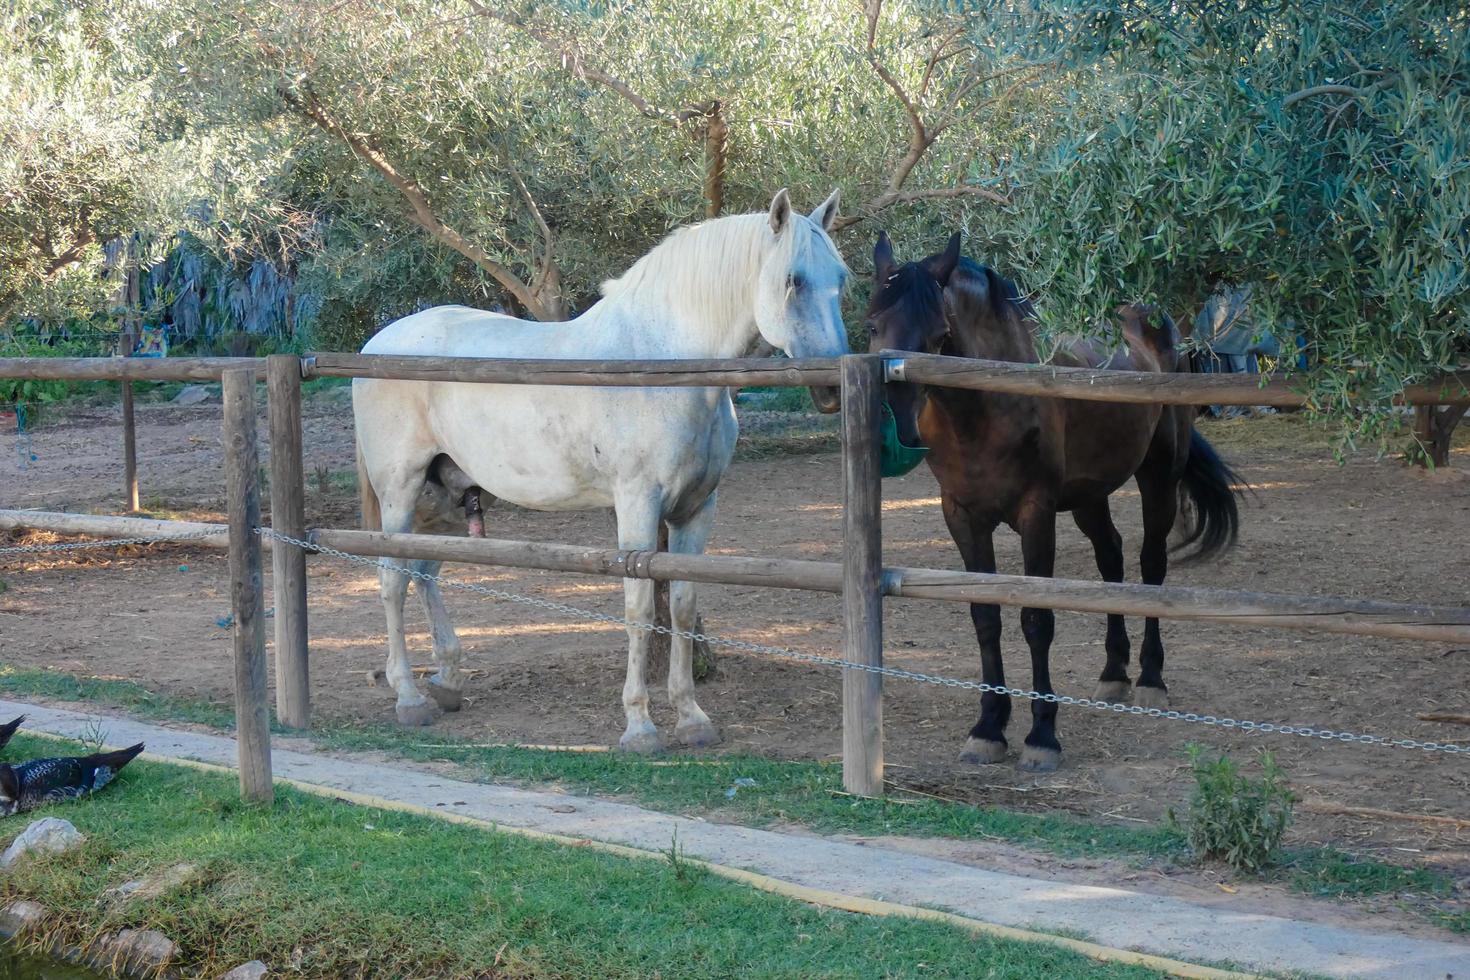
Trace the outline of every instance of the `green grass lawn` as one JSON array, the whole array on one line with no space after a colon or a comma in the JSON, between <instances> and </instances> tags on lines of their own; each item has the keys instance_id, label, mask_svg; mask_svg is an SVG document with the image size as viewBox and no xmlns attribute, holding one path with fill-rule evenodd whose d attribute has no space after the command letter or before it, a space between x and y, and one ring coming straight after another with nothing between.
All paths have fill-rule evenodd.
<instances>
[{"instance_id":1,"label":"green grass lawn","mask_svg":"<svg viewBox=\"0 0 1470 980\"><path fill-rule=\"evenodd\" d=\"M675 860L637 860L318 798L281 788L272 810L242 806L233 777L138 761L96 799L53 806L48 812L71 820L89 838L84 848L25 866L0 878L0 896L38 900L49 909L50 937L74 944L125 926L158 929L179 943L186 975L213 976L247 959L262 958L276 970L304 976L665 977L845 977L1142 978L1160 975L1144 968L1105 965L1047 945L983 938L940 924L825 911L737 885ZM181 863L198 865L198 875L156 897L120 905L103 899L109 888ZM57 753L58 742L19 735L6 751L9 758ZM7 839L25 827L25 817L6 820Z\"/></svg>"},{"instance_id":2,"label":"green grass lawn","mask_svg":"<svg viewBox=\"0 0 1470 980\"><path fill-rule=\"evenodd\" d=\"M480 745L435 733L386 726L366 728L320 727L307 736L330 750L381 752L411 761L450 763L459 779L549 787L625 800L665 812L690 813L755 826L792 822L820 832L997 840L1063 856L1105 856L1147 862L1181 863L1191 860L1184 836L1175 827L1094 823L1064 815L1025 813L937 800L896 791L883 799L858 799L842 793L840 764L780 761L748 756L665 756L655 759L619 753L571 753ZM1415 895L1409 906L1452 931L1470 933L1470 911L1445 911L1444 900L1455 892L1453 878L1439 870L1398 866L1325 847L1290 849L1283 864L1269 876L1305 894L1327 899L1355 899L1386 895ZM18 698L37 697L120 708L141 719L188 721L227 731L234 726L230 705L156 694L133 682L77 677L59 672L0 665L0 693ZM754 779L756 784L727 795L738 778Z\"/></svg>"}]
</instances>

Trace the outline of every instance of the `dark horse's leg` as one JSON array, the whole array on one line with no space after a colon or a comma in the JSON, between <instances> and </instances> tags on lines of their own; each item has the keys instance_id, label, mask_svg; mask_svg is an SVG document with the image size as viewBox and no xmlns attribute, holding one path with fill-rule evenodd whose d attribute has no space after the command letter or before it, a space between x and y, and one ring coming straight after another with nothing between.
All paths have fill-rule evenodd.
<instances>
[{"instance_id":1,"label":"dark horse's leg","mask_svg":"<svg viewBox=\"0 0 1470 980\"><path fill-rule=\"evenodd\" d=\"M978 519L947 496L942 496L942 509L951 534L959 549L967 571L993 573L997 570L992 537L998 521ZM981 714L960 754L960 761L973 764L997 763L1004 760L1008 748L1004 732L1011 713L1011 698L997 693L983 693L981 700ZM971 604L970 611L981 653L983 679L985 683L1000 686L1005 683L1000 643L1001 619L999 606L992 604Z\"/></svg>"},{"instance_id":2,"label":"dark horse's leg","mask_svg":"<svg viewBox=\"0 0 1470 980\"><path fill-rule=\"evenodd\" d=\"M1078 527L1092 543L1099 572L1105 582L1116 583L1124 580L1124 556L1121 536L1112 522L1107 497L1074 507L1073 516ZM1124 617L1115 613L1107 616L1106 661L1094 696L1099 699L1114 702L1126 701L1131 690L1127 669L1130 656L1130 644Z\"/></svg>"},{"instance_id":3,"label":"dark horse's leg","mask_svg":"<svg viewBox=\"0 0 1470 980\"><path fill-rule=\"evenodd\" d=\"M1056 509L1049 501L1032 501L1023 507L1016 527L1022 538L1024 571L1027 576L1052 577L1054 568ZM1025 740L1025 747L1017 766L1025 772L1050 772L1058 768L1061 761L1061 747L1056 735L1055 724L1057 705L1054 701L1032 700L1033 725ZM1049 609L1023 608L1021 615L1022 629L1031 653L1033 690L1044 695L1053 693L1049 672L1049 654L1054 635L1054 612Z\"/></svg>"},{"instance_id":4,"label":"dark horse's leg","mask_svg":"<svg viewBox=\"0 0 1470 980\"><path fill-rule=\"evenodd\" d=\"M1168 537L1175 523L1178 505L1177 496L1178 478L1170 462L1149 460L1136 476L1143 508L1144 534L1141 556L1141 573L1143 582L1148 585L1161 585L1165 579L1168 567ZM1140 670L1134 693L1134 703L1140 707L1168 707L1167 689L1162 677L1164 651L1157 618L1147 618L1145 626L1145 635L1140 651Z\"/></svg>"}]
</instances>

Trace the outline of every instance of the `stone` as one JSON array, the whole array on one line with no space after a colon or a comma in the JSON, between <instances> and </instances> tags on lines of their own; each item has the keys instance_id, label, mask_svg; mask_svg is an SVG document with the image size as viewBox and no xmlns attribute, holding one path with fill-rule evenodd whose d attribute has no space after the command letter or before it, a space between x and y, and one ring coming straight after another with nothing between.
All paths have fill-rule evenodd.
<instances>
[{"instance_id":1,"label":"stone","mask_svg":"<svg viewBox=\"0 0 1470 980\"><path fill-rule=\"evenodd\" d=\"M140 879L131 880L107 892L106 897L115 902L123 903L139 900L154 900L194 880L199 875L199 868L194 864L181 863Z\"/></svg>"},{"instance_id":2,"label":"stone","mask_svg":"<svg viewBox=\"0 0 1470 980\"><path fill-rule=\"evenodd\" d=\"M149 974L156 973L169 962L177 950L177 945L165 935L154 930L123 929L108 944L111 962L121 967L121 972L132 974Z\"/></svg>"},{"instance_id":3,"label":"stone","mask_svg":"<svg viewBox=\"0 0 1470 980\"><path fill-rule=\"evenodd\" d=\"M34 854L59 854L85 842L85 837L68 821L54 817L46 817L30 824L11 844L0 858L0 869L9 869Z\"/></svg>"},{"instance_id":4,"label":"stone","mask_svg":"<svg viewBox=\"0 0 1470 980\"><path fill-rule=\"evenodd\" d=\"M44 906L28 900L16 900L0 910L0 938L15 939L39 925L45 917L46 913Z\"/></svg>"},{"instance_id":5,"label":"stone","mask_svg":"<svg viewBox=\"0 0 1470 980\"><path fill-rule=\"evenodd\" d=\"M219 980L260 980L268 975L268 966L259 960L253 960L236 967L220 977Z\"/></svg>"},{"instance_id":6,"label":"stone","mask_svg":"<svg viewBox=\"0 0 1470 980\"><path fill-rule=\"evenodd\" d=\"M179 406L190 406L204 403L210 400L213 396L209 389L204 385L187 385L179 391L172 400L172 404Z\"/></svg>"}]
</instances>

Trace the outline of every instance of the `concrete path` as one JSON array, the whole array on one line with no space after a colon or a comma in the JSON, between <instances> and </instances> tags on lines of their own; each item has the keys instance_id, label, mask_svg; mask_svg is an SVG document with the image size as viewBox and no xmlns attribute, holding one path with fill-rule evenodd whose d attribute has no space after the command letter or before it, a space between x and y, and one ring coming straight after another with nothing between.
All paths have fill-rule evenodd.
<instances>
[{"instance_id":1,"label":"concrete path","mask_svg":"<svg viewBox=\"0 0 1470 980\"><path fill-rule=\"evenodd\" d=\"M1119 889L1036 880L881 848L706 822L588 798L457 781L412 767L279 749L273 752L274 774L322 786L444 810L494 823L622 844L652 851L667 851L675 835L688 856L758 872L796 884L863 897L948 910L980 920L1022 928L1079 932L1095 942L1198 962L1235 964L1259 970L1378 980L1470 980L1470 943L1430 940L1386 932L1372 932L1195 905L1182 900ZM101 726L110 745L147 742L147 756L190 759L234 767L237 752L232 739L73 711L0 701L0 719L27 714L25 729L76 737Z\"/></svg>"}]
</instances>

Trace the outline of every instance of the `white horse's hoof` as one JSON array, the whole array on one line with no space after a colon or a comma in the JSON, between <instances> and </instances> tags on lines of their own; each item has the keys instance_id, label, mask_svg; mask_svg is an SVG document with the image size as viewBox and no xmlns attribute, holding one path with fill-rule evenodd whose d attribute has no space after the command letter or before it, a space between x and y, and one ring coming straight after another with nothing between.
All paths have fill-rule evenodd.
<instances>
[{"instance_id":1,"label":"white horse's hoof","mask_svg":"<svg viewBox=\"0 0 1470 980\"><path fill-rule=\"evenodd\" d=\"M1025 772L1040 773L1047 773L1056 771L1060 767L1062 755L1059 749L1048 748L1038 746L1026 745L1017 764L1018 769Z\"/></svg>"},{"instance_id":2,"label":"white horse's hoof","mask_svg":"<svg viewBox=\"0 0 1470 980\"><path fill-rule=\"evenodd\" d=\"M1131 682L1127 680L1120 681L1099 681L1093 695L1094 699L1111 703L1126 703L1133 688Z\"/></svg>"},{"instance_id":3,"label":"white horse's hoof","mask_svg":"<svg viewBox=\"0 0 1470 980\"><path fill-rule=\"evenodd\" d=\"M427 702L420 703L404 705L400 704L395 707L396 716L399 724L405 727L422 727L432 725L441 712L435 705Z\"/></svg>"},{"instance_id":4,"label":"white horse's hoof","mask_svg":"<svg viewBox=\"0 0 1470 980\"><path fill-rule=\"evenodd\" d=\"M429 694L441 709L446 712L457 712L462 708L464 700L462 691L449 688L430 678L426 686Z\"/></svg>"},{"instance_id":5,"label":"white horse's hoof","mask_svg":"<svg viewBox=\"0 0 1470 980\"><path fill-rule=\"evenodd\" d=\"M622 751L638 754L655 754L663 751L664 747L662 739L655 728L651 724L648 728L624 733L620 740L619 746Z\"/></svg>"},{"instance_id":6,"label":"white horse's hoof","mask_svg":"<svg viewBox=\"0 0 1470 980\"><path fill-rule=\"evenodd\" d=\"M675 733L676 737L683 745L693 748L703 748L715 745L721 741L721 737L715 726L707 720L688 724L681 722L676 727Z\"/></svg>"},{"instance_id":7,"label":"white horse's hoof","mask_svg":"<svg viewBox=\"0 0 1470 980\"><path fill-rule=\"evenodd\" d=\"M963 763L980 765L1000 763L1006 758L1008 748L1006 742L983 740L972 736L967 741L959 756L959 761Z\"/></svg>"},{"instance_id":8,"label":"white horse's hoof","mask_svg":"<svg viewBox=\"0 0 1470 980\"><path fill-rule=\"evenodd\" d=\"M1134 704L1139 707L1148 708L1166 709L1169 705L1167 689L1160 687L1150 687L1139 685L1134 688Z\"/></svg>"}]
</instances>

